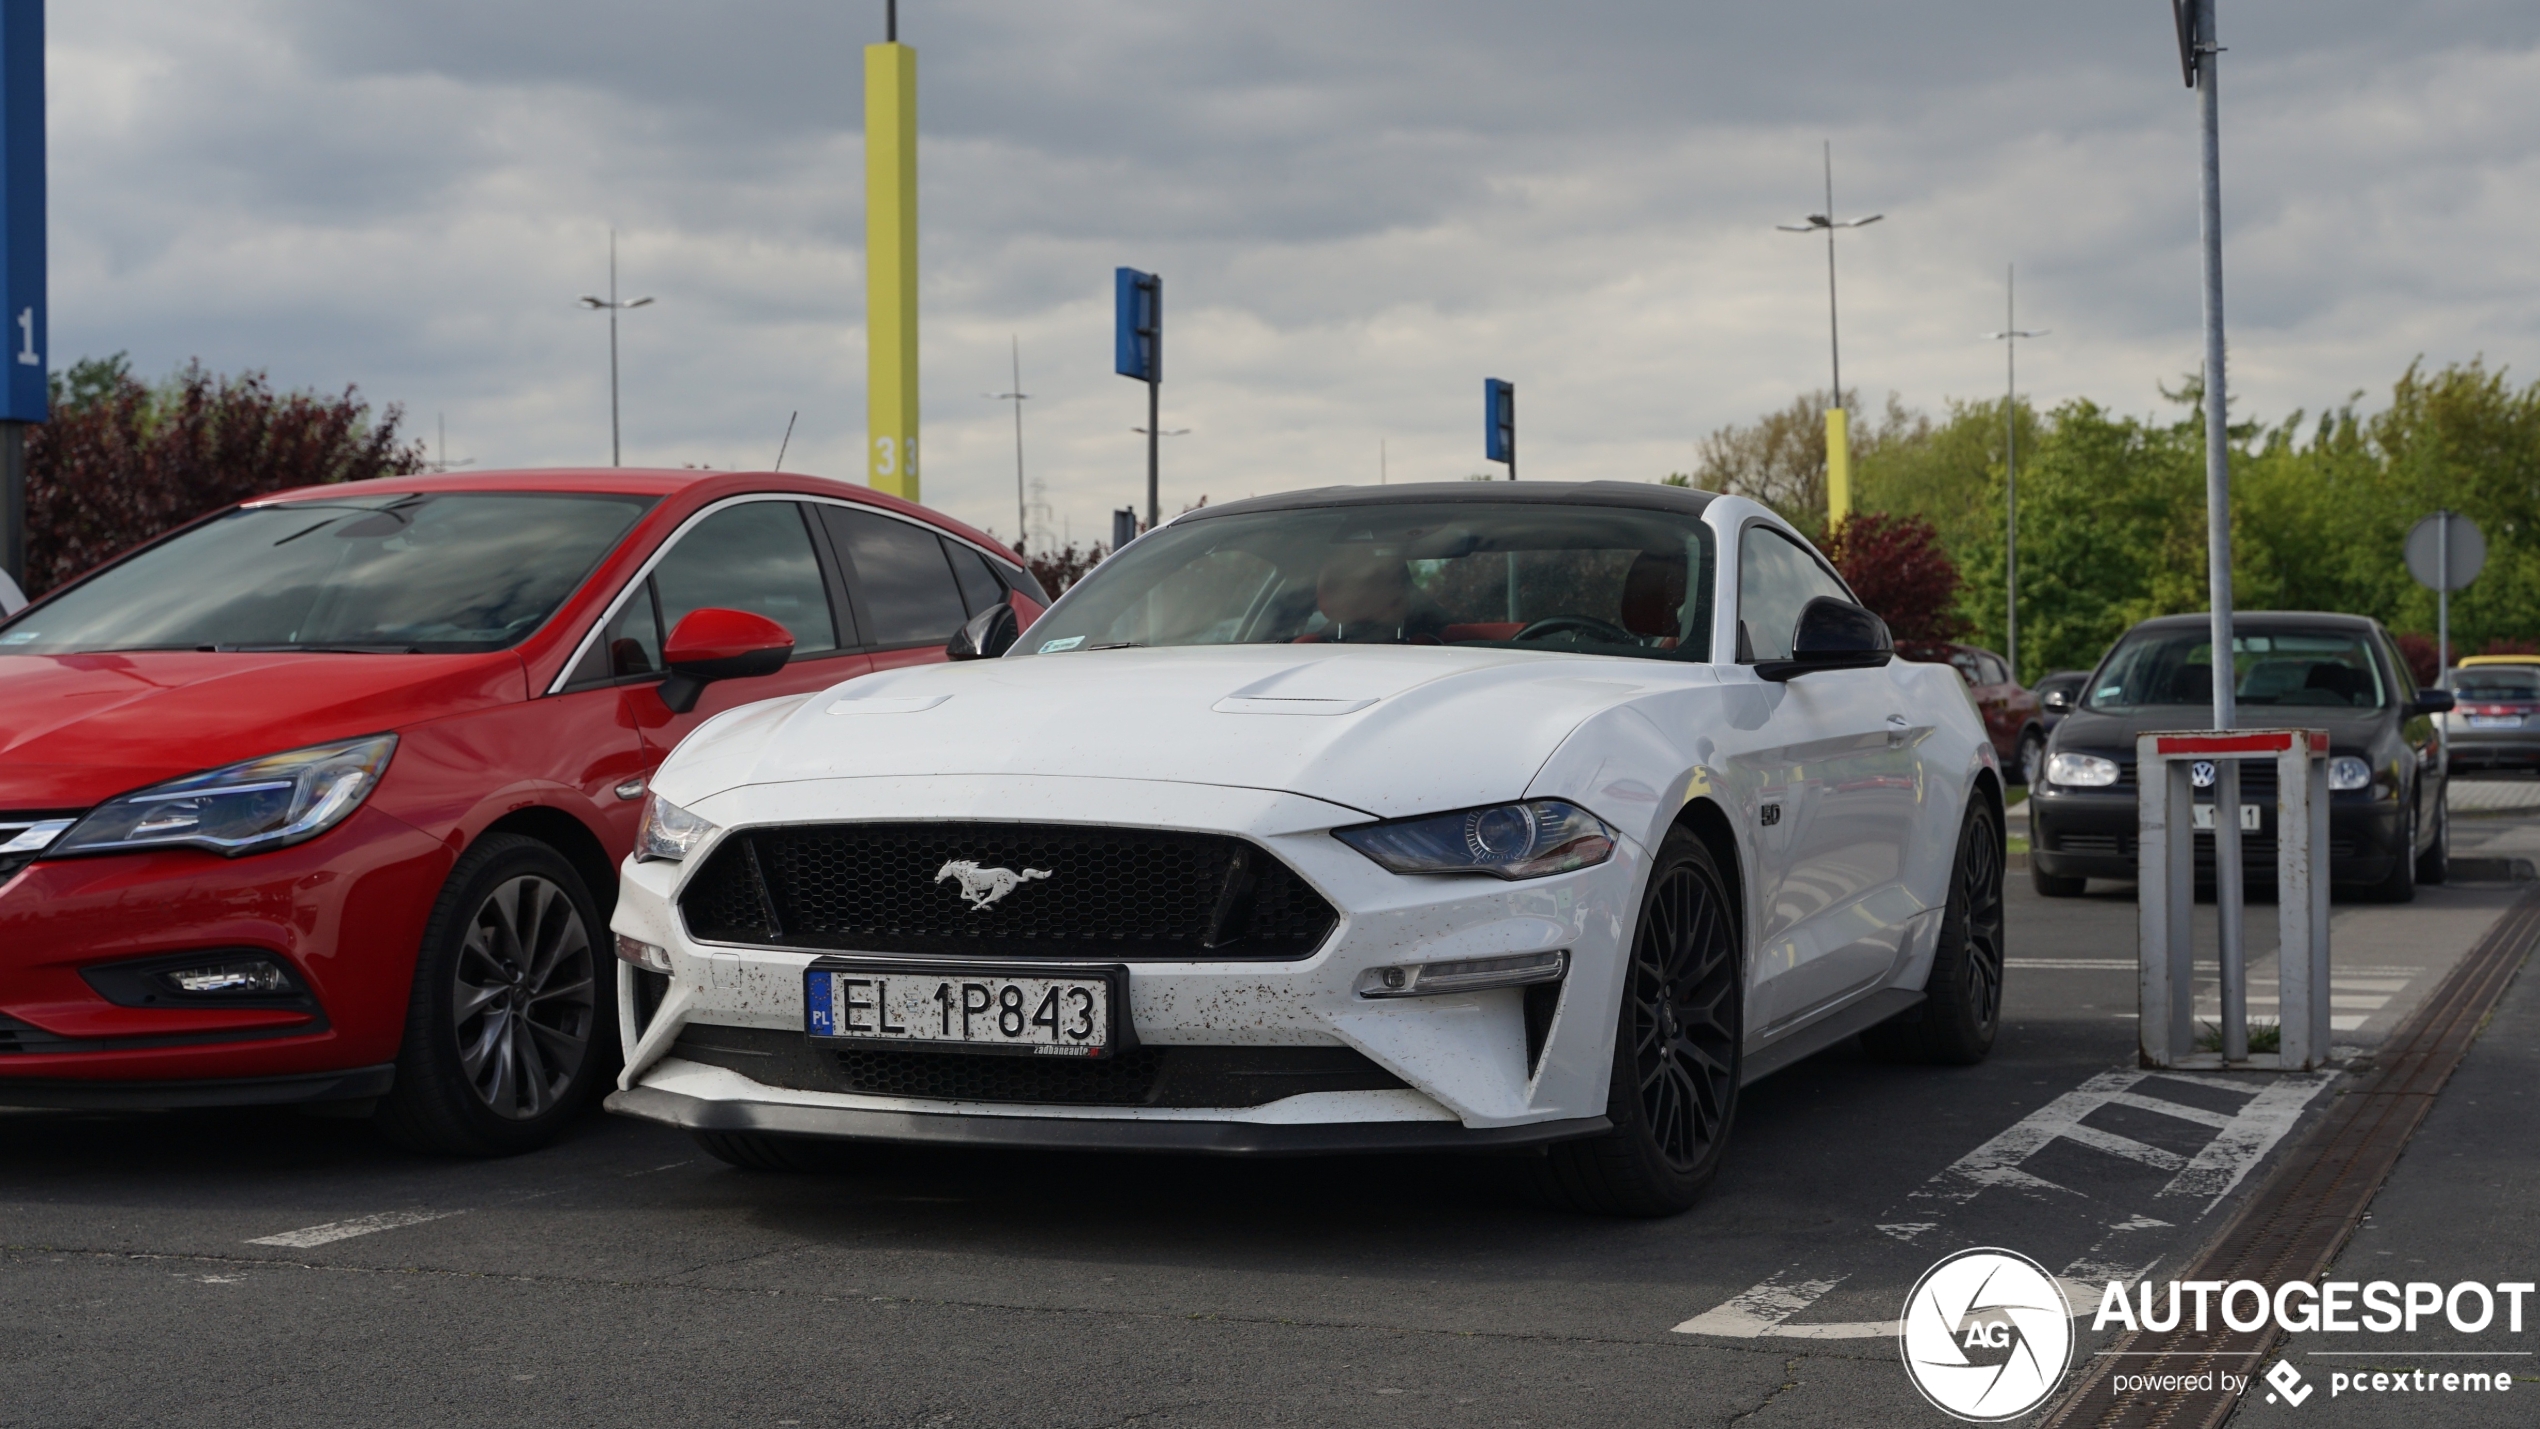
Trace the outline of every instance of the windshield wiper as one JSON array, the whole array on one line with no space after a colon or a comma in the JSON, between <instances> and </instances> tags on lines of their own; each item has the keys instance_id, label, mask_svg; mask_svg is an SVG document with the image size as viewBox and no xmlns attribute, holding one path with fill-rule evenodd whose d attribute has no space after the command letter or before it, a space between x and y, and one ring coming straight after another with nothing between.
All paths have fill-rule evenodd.
<instances>
[{"instance_id":1,"label":"windshield wiper","mask_svg":"<svg viewBox=\"0 0 2540 1429\"><path fill-rule=\"evenodd\" d=\"M1081 647L1083 651L1087 652L1128 648L1146 648L1145 642L1127 641L1118 641Z\"/></svg>"}]
</instances>

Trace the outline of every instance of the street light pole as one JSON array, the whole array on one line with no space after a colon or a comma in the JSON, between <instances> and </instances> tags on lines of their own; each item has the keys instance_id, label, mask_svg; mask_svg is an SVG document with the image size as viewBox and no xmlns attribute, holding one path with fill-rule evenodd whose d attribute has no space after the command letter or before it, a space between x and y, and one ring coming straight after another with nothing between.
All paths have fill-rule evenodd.
<instances>
[{"instance_id":1,"label":"street light pole","mask_svg":"<svg viewBox=\"0 0 2540 1429\"><path fill-rule=\"evenodd\" d=\"M2006 342L2006 656L2015 683L2019 678L2016 612L2017 587L2016 426L2016 350L2018 339L2044 336L2049 330L2024 331L2016 328L2016 274L2014 265L2006 268L2006 328L1988 336Z\"/></svg>"},{"instance_id":2,"label":"street light pole","mask_svg":"<svg viewBox=\"0 0 2540 1429\"><path fill-rule=\"evenodd\" d=\"M618 298L614 228L609 235L608 296L606 300L587 294L578 301L589 310L606 310L609 316L609 338L612 456L612 467L622 465L620 417L617 314L621 311L651 305L655 300L649 296L621 303Z\"/></svg>"},{"instance_id":3,"label":"street light pole","mask_svg":"<svg viewBox=\"0 0 2540 1429\"><path fill-rule=\"evenodd\" d=\"M1827 492L1830 523L1840 523L1850 512L1848 417L1840 374L1839 311L1837 296L1835 230L1846 228L1861 228L1882 220L1882 213L1845 221L1835 221L1831 172L1831 140L1824 143L1825 211L1809 215L1803 223L1775 225L1781 231L1799 233L1825 232L1828 256L1829 330L1833 386L1827 412Z\"/></svg>"},{"instance_id":4,"label":"street light pole","mask_svg":"<svg viewBox=\"0 0 2540 1429\"><path fill-rule=\"evenodd\" d=\"M1021 389L1019 366L1019 334L1012 337L1013 388L1005 393L987 394L991 399L1012 401L1014 415L1018 503L1017 550L1021 551L1027 541L1028 518L1025 475L1022 403L1030 396Z\"/></svg>"}]
</instances>

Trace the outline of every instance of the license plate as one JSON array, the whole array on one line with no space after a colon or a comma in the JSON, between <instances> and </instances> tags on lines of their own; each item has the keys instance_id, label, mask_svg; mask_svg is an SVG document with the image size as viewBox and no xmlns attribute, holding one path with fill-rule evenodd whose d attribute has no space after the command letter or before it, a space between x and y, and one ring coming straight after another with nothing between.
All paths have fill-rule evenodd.
<instances>
[{"instance_id":1,"label":"license plate","mask_svg":"<svg viewBox=\"0 0 2540 1429\"><path fill-rule=\"evenodd\" d=\"M820 963L806 971L806 1032L812 1039L926 1049L1087 1058L1109 1057L1118 1047L1125 978L1117 968L1033 969Z\"/></svg>"},{"instance_id":2,"label":"license plate","mask_svg":"<svg viewBox=\"0 0 2540 1429\"><path fill-rule=\"evenodd\" d=\"M2489 729L2520 728L2524 722L2522 716L2469 716L2467 723L2471 729Z\"/></svg>"},{"instance_id":3,"label":"license plate","mask_svg":"<svg viewBox=\"0 0 2540 1429\"><path fill-rule=\"evenodd\" d=\"M2238 807L2238 818L2241 829L2245 831L2259 831L2262 826L2262 809L2260 805L2242 802ZM2215 806L2211 804L2197 804L2194 809L2193 828L2202 831L2212 831L2216 826Z\"/></svg>"}]
</instances>

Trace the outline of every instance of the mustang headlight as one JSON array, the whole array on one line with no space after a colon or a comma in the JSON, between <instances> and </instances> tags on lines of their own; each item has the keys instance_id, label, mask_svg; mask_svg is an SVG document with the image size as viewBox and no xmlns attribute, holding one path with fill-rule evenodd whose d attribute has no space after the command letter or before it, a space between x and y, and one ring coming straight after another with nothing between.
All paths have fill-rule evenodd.
<instances>
[{"instance_id":1,"label":"mustang headlight","mask_svg":"<svg viewBox=\"0 0 2540 1429\"><path fill-rule=\"evenodd\" d=\"M2051 757L2048 764L2047 777L2051 783L2072 787L2096 788L2113 786L2118 781L2120 770L2115 761L2099 756L2069 753L2057 753Z\"/></svg>"},{"instance_id":2,"label":"mustang headlight","mask_svg":"<svg viewBox=\"0 0 2540 1429\"><path fill-rule=\"evenodd\" d=\"M1559 800L1537 800L1336 829L1335 837L1395 873L1483 873L1510 880L1534 878L1596 865L1611 856L1616 832L1582 809Z\"/></svg>"},{"instance_id":3,"label":"mustang headlight","mask_svg":"<svg viewBox=\"0 0 2540 1429\"><path fill-rule=\"evenodd\" d=\"M648 800L638 833L636 856L639 862L654 860L680 862L717 831L717 826L655 794Z\"/></svg>"},{"instance_id":4,"label":"mustang headlight","mask_svg":"<svg viewBox=\"0 0 2540 1429\"><path fill-rule=\"evenodd\" d=\"M2328 762L2328 782L2333 791L2350 791L2363 789L2372 785L2374 772L2369 762L2354 756L2336 756Z\"/></svg>"},{"instance_id":5,"label":"mustang headlight","mask_svg":"<svg viewBox=\"0 0 2540 1429\"><path fill-rule=\"evenodd\" d=\"M391 734L285 752L182 778L121 796L92 810L51 845L46 856L180 846L197 847L232 857L284 847L318 836L347 817L376 787L398 742Z\"/></svg>"}]
</instances>

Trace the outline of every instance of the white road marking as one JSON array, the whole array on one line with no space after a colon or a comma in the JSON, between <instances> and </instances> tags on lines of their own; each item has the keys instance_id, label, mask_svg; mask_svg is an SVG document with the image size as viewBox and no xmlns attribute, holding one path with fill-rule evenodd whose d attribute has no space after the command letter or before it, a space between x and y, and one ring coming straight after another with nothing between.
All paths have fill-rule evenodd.
<instances>
[{"instance_id":1,"label":"white road marking","mask_svg":"<svg viewBox=\"0 0 2540 1429\"><path fill-rule=\"evenodd\" d=\"M2138 967L2138 961L2131 959L2049 958L2005 958L2003 964L2009 969L2065 969L2132 970Z\"/></svg>"},{"instance_id":2,"label":"white road marking","mask_svg":"<svg viewBox=\"0 0 2540 1429\"><path fill-rule=\"evenodd\" d=\"M1777 1326L1814 1303L1846 1277L1783 1285L1778 1277L1768 1279L1708 1311L1673 1327L1675 1333L1702 1334L1751 1339L1776 1331Z\"/></svg>"},{"instance_id":3,"label":"white road marking","mask_svg":"<svg viewBox=\"0 0 2540 1429\"><path fill-rule=\"evenodd\" d=\"M2252 1084L2248 1079L2127 1069L2097 1074L1972 1150L1908 1195L1907 1203L1930 1219L1873 1221L1879 1232L1910 1245L1989 1187L2014 1190L2039 1197L2091 1198L2088 1193L2045 1180L2020 1165L2059 1140L2174 1173L2153 1200L2202 1199L2188 1220L2210 1213L2293 1126L2308 1103L2339 1074L2331 1071L2271 1078L2237 1111L2228 1115L2154 1096L2162 1079L2248 1095ZM1791 1323L1847 1277L1799 1280L1787 1269L1673 1328L1674 1332L1735 1338L1860 1339L1897 1334L1898 1322ZM2150 1265L2111 1254L2123 1240L2146 1230L2171 1228L2172 1221L2137 1213L2109 1223L2105 1234L2060 1277L2078 1315L2096 1307L2101 1282L2110 1277L2135 1278ZM2105 1106L2120 1106L2210 1128L2215 1135L2191 1158L2083 1123L2085 1117Z\"/></svg>"},{"instance_id":4,"label":"white road marking","mask_svg":"<svg viewBox=\"0 0 2540 1429\"><path fill-rule=\"evenodd\" d=\"M463 1212L415 1210L383 1213L337 1222L327 1223L249 1240L247 1244L304 1249L378 1232L402 1228L452 1216Z\"/></svg>"}]
</instances>

